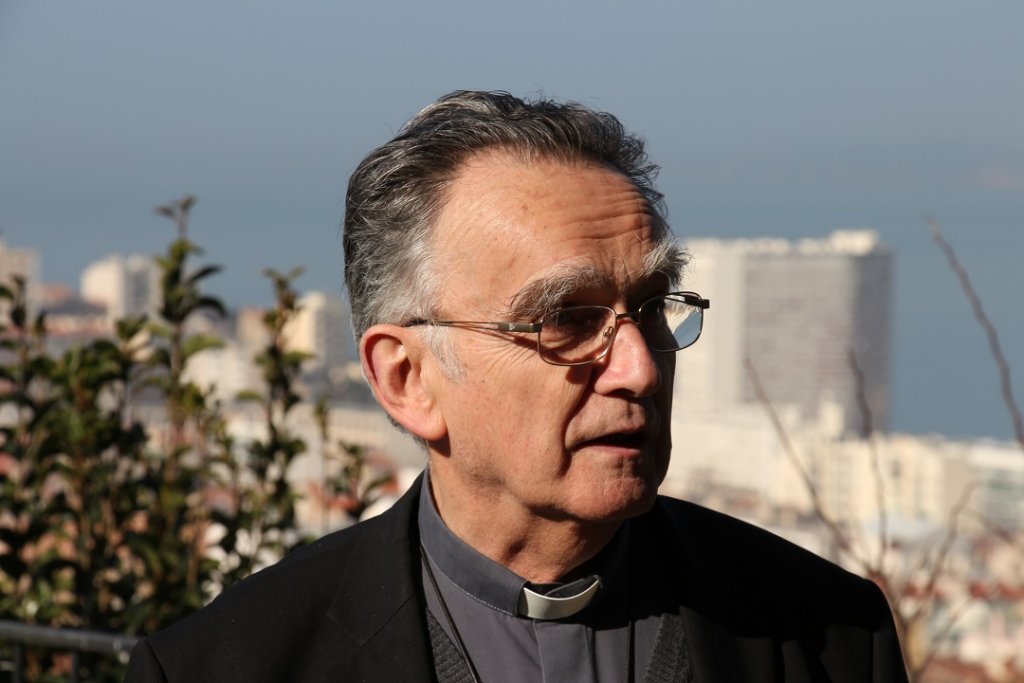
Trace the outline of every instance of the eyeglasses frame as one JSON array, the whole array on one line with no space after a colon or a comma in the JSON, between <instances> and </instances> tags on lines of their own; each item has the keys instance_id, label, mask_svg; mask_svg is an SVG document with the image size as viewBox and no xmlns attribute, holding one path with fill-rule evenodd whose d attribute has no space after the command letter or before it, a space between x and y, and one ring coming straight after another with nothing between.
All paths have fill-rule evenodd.
<instances>
[{"instance_id":1,"label":"eyeglasses frame","mask_svg":"<svg viewBox=\"0 0 1024 683\"><path fill-rule=\"evenodd\" d=\"M652 301L669 297L682 298L686 304L701 311L701 326L695 338L688 344L672 350L654 350L659 353L672 353L689 347L699 339L703 329L704 311L710 309L710 301L691 291L679 291L651 297L640 304L635 311L628 311L618 314L612 307L600 305L591 305L569 306L549 313L546 318L558 312L581 308L602 308L612 311L614 318L613 332L604 350L594 358L576 362L557 362L545 357L541 350L540 333L544 322L520 323L505 321L474 321L418 319L405 323L403 327L423 326L423 325L520 333L531 333L537 335L536 350L542 361L552 365L568 367L587 365L599 361L609 353L613 344L619 321L628 318L639 326L639 316L642 308Z\"/></svg>"}]
</instances>

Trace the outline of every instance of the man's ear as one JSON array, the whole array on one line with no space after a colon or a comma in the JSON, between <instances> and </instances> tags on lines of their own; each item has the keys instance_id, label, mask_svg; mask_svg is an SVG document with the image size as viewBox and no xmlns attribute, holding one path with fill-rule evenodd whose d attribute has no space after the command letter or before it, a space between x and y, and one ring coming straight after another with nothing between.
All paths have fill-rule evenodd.
<instances>
[{"instance_id":1,"label":"man's ear","mask_svg":"<svg viewBox=\"0 0 1024 683\"><path fill-rule=\"evenodd\" d=\"M363 373L379 403L392 418L413 434L428 442L439 440L446 435L446 426L430 383L425 381L424 361L429 362L419 336L415 331L405 327L387 324L379 324L371 327L364 333L360 341L360 355Z\"/></svg>"}]
</instances>

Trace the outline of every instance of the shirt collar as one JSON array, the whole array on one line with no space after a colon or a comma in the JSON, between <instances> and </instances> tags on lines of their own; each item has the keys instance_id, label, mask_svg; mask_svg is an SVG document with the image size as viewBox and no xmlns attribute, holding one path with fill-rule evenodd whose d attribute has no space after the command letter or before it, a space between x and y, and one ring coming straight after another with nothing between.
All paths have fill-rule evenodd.
<instances>
[{"instance_id":1,"label":"shirt collar","mask_svg":"<svg viewBox=\"0 0 1024 683\"><path fill-rule=\"evenodd\" d=\"M506 614L541 619L559 619L568 617L580 611L595 599L597 604L604 602L599 594L607 592L603 587L614 585L627 561L627 523L592 563L597 574L569 585L557 584L541 586L531 585L524 579L500 564L481 554L452 533L438 513L432 499L428 470L424 472L418 515L421 542L430 562L462 591L479 602Z\"/></svg>"}]
</instances>

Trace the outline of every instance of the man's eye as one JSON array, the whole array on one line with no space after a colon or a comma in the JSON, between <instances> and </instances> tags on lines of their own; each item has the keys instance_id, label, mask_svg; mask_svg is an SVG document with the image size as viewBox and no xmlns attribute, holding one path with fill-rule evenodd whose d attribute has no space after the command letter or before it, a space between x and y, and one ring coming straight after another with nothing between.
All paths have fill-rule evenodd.
<instances>
[{"instance_id":1,"label":"man's eye","mask_svg":"<svg viewBox=\"0 0 1024 683\"><path fill-rule=\"evenodd\" d=\"M597 308L580 307L560 310L548 316L544 323L545 327L559 330L563 333L577 335L587 335L595 333L604 326L607 315L603 309Z\"/></svg>"},{"instance_id":2,"label":"man's eye","mask_svg":"<svg viewBox=\"0 0 1024 683\"><path fill-rule=\"evenodd\" d=\"M643 305L643 309L650 312L652 314L660 315L664 313L666 305L666 301L663 297L658 299L653 299L649 300Z\"/></svg>"}]
</instances>

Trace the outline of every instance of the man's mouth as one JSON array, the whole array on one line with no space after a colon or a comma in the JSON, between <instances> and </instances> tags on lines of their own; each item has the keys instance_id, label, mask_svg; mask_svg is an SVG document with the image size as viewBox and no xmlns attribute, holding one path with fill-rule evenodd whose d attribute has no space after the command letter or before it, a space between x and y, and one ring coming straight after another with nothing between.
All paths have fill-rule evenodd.
<instances>
[{"instance_id":1,"label":"man's mouth","mask_svg":"<svg viewBox=\"0 0 1024 683\"><path fill-rule=\"evenodd\" d=\"M647 444L647 438L643 430L638 431L609 433L586 441L581 444L582 447L593 446L601 446L634 449L640 450Z\"/></svg>"}]
</instances>

